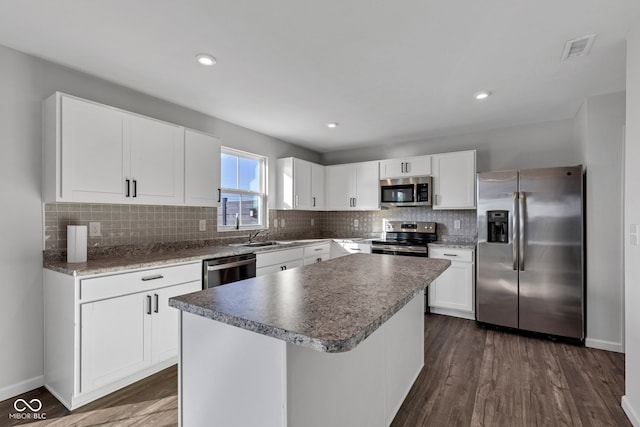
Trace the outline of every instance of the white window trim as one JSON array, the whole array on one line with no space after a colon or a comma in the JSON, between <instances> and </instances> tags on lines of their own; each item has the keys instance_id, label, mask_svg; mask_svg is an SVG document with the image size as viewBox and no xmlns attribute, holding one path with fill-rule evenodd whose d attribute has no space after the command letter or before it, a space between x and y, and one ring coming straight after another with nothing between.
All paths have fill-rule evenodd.
<instances>
[{"instance_id":1,"label":"white window trim","mask_svg":"<svg viewBox=\"0 0 640 427\"><path fill-rule=\"evenodd\" d=\"M240 225L238 229L233 225L217 225L217 231L222 232L244 230L263 230L268 229L269 220L268 217L268 157L224 146L221 149L221 155L226 154L258 160L262 165L261 188L262 192L257 192L232 188L227 188L221 187L221 192L249 195L261 198L259 217L261 218L263 224L258 224ZM222 209L221 205L218 209ZM222 172L222 168L219 170Z\"/></svg>"}]
</instances>

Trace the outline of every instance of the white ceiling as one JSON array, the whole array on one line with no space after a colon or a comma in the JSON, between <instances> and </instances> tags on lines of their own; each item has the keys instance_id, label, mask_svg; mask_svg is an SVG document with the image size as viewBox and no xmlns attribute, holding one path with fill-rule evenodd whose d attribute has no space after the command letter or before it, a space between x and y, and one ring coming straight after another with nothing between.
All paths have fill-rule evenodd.
<instances>
[{"instance_id":1,"label":"white ceiling","mask_svg":"<svg viewBox=\"0 0 640 427\"><path fill-rule=\"evenodd\" d=\"M0 0L0 43L246 127L321 152L404 141L573 117L585 96L625 90L625 37L632 24L640 21L640 0L405 0L132 0L128 1L46 0ZM565 41L592 33L598 34L589 56L561 63ZM194 62L196 53L213 53L219 64L207 69ZM471 95L486 88L495 94L485 102L476 102ZM337 129L327 129L326 122L339 121Z\"/></svg>"}]
</instances>

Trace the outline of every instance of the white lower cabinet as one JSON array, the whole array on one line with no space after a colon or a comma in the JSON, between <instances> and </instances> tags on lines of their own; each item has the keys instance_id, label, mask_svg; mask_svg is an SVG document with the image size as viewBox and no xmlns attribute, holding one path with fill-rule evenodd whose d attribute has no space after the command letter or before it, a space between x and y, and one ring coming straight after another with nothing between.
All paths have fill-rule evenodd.
<instances>
[{"instance_id":1,"label":"white lower cabinet","mask_svg":"<svg viewBox=\"0 0 640 427\"><path fill-rule=\"evenodd\" d=\"M256 276L260 276L262 275L294 268L303 265L304 253L304 249L301 247L291 249L287 249L256 254Z\"/></svg>"},{"instance_id":2,"label":"white lower cabinet","mask_svg":"<svg viewBox=\"0 0 640 427\"><path fill-rule=\"evenodd\" d=\"M168 298L202 290L201 274L202 262L91 277L76 277L44 269L45 321L45 385L68 409L74 409L176 363L179 345L178 336L178 310L168 307Z\"/></svg>"},{"instance_id":3,"label":"white lower cabinet","mask_svg":"<svg viewBox=\"0 0 640 427\"><path fill-rule=\"evenodd\" d=\"M474 296L475 285L474 262L474 249L461 249L429 248L429 258L446 259L451 260L451 266L438 277L429 287L429 305L431 312L475 320L475 307Z\"/></svg>"},{"instance_id":4,"label":"white lower cabinet","mask_svg":"<svg viewBox=\"0 0 640 427\"><path fill-rule=\"evenodd\" d=\"M331 244L331 258L335 258L348 255L354 253L371 253L371 242L358 242L351 240L346 240L334 239Z\"/></svg>"}]
</instances>

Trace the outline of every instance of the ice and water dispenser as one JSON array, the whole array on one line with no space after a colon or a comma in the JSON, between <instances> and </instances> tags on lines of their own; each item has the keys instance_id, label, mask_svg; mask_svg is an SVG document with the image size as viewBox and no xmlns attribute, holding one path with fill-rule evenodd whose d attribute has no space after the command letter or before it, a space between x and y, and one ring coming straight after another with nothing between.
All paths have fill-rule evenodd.
<instances>
[{"instance_id":1,"label":"ice and water dispenser","mask_svg":"<svg viewBox=\"0 0 640 427\"><path fill-rule=\"evenodd\" d=\"M497 243L509 243L508 233L509 235L509 211L505 210L497 210L493 211L487 211L488 230L487 241Z\"/></svg>"}]
</instances>

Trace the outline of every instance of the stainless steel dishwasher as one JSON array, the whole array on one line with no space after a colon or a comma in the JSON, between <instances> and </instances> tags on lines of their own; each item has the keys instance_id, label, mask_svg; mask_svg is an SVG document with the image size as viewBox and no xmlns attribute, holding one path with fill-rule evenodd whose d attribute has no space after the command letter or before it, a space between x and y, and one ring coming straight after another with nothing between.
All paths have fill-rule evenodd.
<instances>
[{"instance_id":1,"label":"stainless steel dishwasher","mask_svg":"<svg viewBox=\"0 0 640 427\"><path fill-rule=\"evenodd\" d=\"M203 290L249 278L256 277L256 257L253 253L212 259L203 261Z\"/></svg>"}]
</instances>

